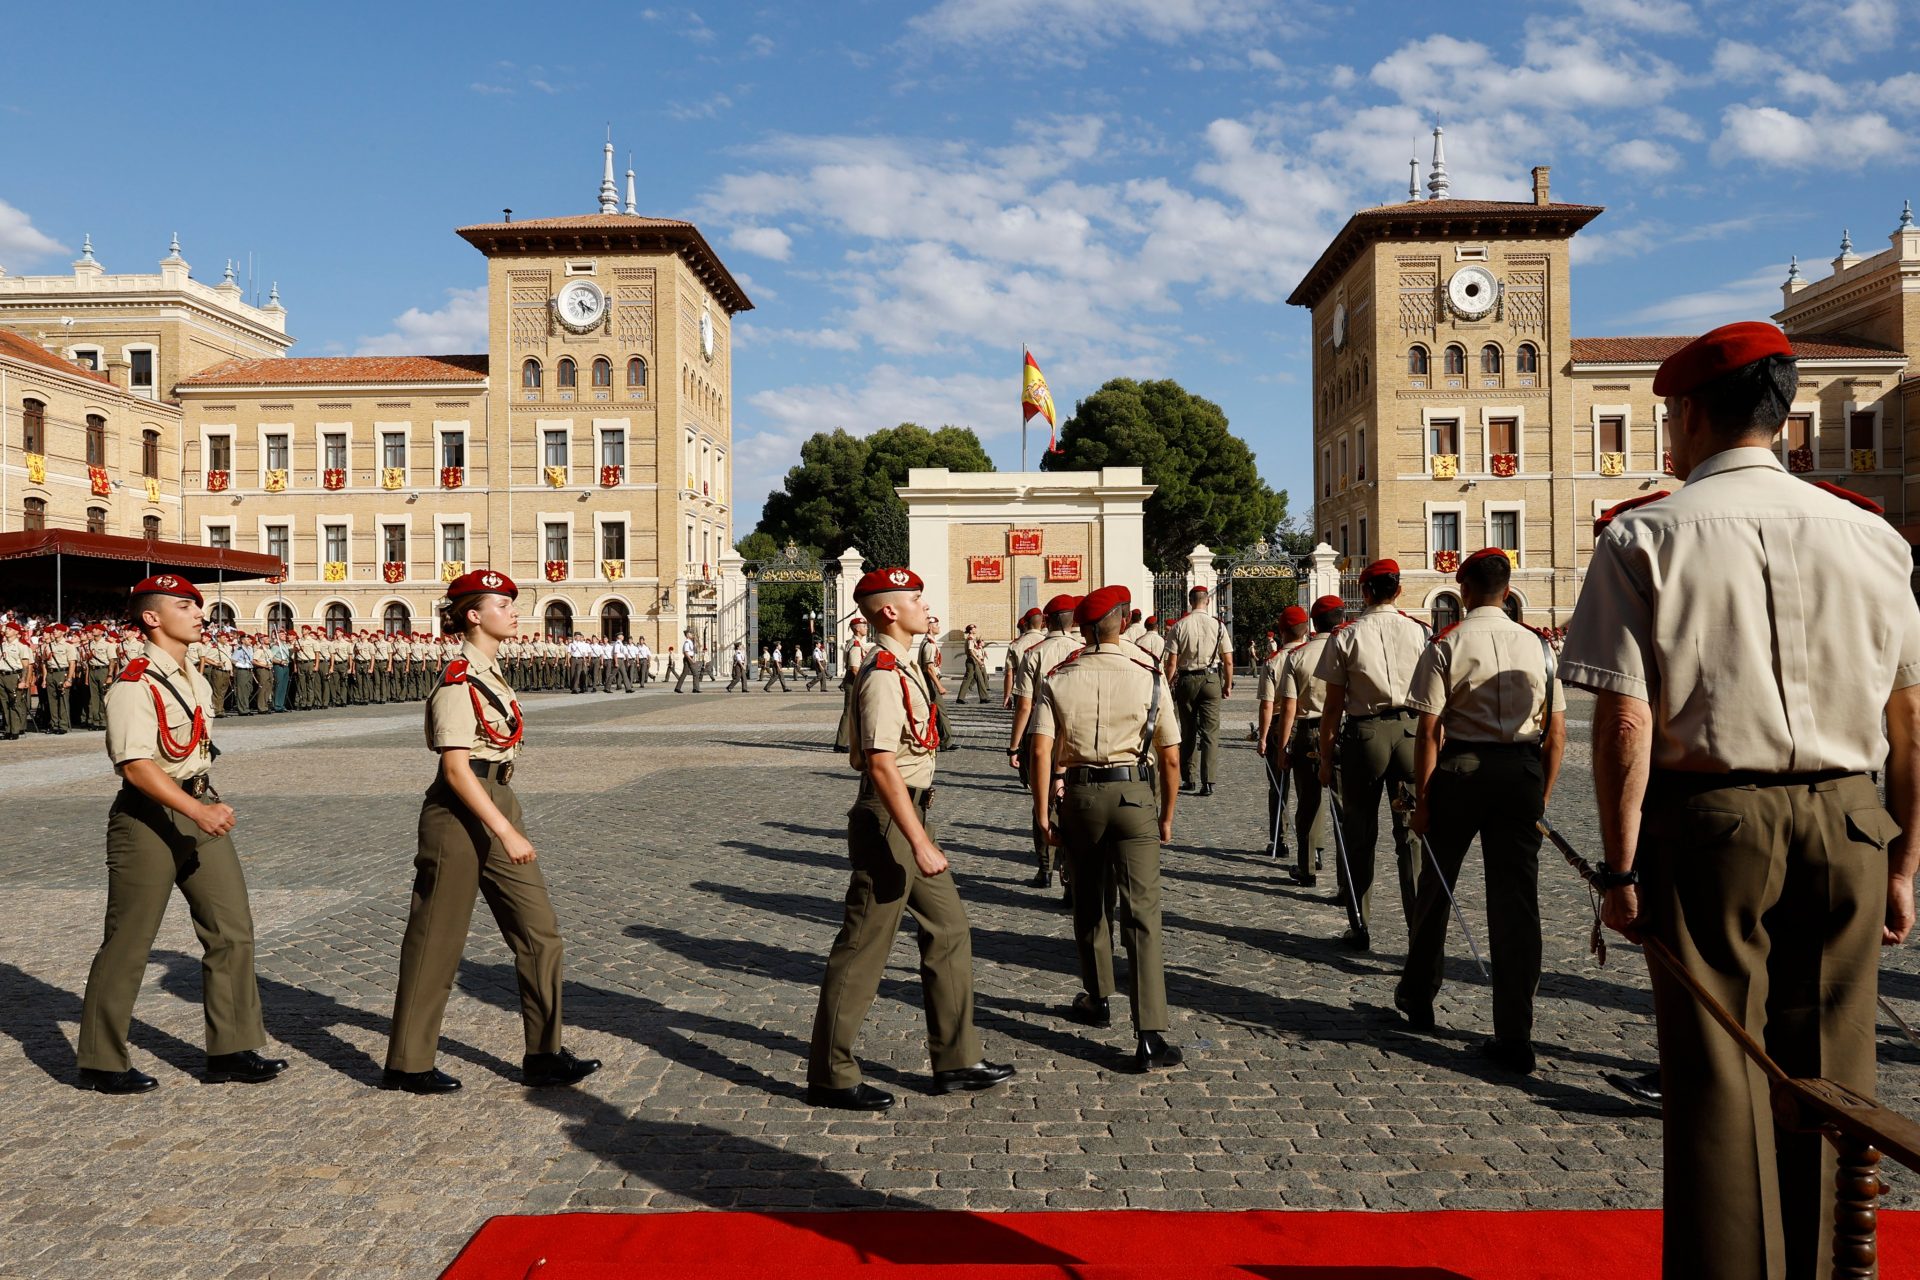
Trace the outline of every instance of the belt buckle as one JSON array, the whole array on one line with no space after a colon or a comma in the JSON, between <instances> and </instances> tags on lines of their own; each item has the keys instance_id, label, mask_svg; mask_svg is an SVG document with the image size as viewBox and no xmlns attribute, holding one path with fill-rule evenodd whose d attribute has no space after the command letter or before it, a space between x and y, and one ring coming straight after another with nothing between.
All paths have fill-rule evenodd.
<instances>
[{"instance_id":1,"label":"belt buckle","mask_svg":"<svg viewBox=\"0 0 1920 1280\"><path fill-rule=\"evenodd\" d=\"M514 770L514 764L510 761L496 766L496 778L503 785L510 783Z\"/></svg>"}]
</instances>

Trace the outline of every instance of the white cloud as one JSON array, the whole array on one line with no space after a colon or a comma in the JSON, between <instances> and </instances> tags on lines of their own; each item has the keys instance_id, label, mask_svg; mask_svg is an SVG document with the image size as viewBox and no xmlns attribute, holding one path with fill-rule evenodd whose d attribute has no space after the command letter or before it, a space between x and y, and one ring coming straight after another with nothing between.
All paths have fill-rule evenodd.
<instances>
[{"instance_id":1,"label":"white cloud","mask_svg":"<svg viewBox=\"0 0 1920 1280\"><path fill-rule=\"evenodd\" d=\"M1661 328L1674 333L1699 333L1726 323L1766 317L1780 308L1782 298L1780 287L1787 273L1784 264L1762 268L1745 277L1705 290L1672 296L1631 314L1626 318L1630 323Z\"/></svg>"},{"instance_id":2,"label":"white cloud","mask_svg":"<svg viewBox=\"0 0 1920 1280\"><path fill-rule=\"evenodd\" d=\"M770 56L775 50L776 46L774 40L763 34L757 33L750 36L746 42L746 51L750 56L759 57Z\"/></svg>"},{"instance_id":3,"label":"white cloud","mask_svg":"<svg viewBox=\"0 0 1920 1280\"><path fill-rule=\"evenodd\" d=\"M1909 113L1920 114L1920 73L1910 72L1889 79L1879 86L1878 93L1882 101L1894 109Z\"/></svg>"},{"instance_id":4,"label":"white cloud","mask_svg":"<svg viewBox=\"0 0 1920 1280\"><path fill-rule=\"evenodd\" d=\"M1655 176L1669 173L1679 167L1681 160L1679 153L1670 145L1645 139L1634 139L1615 144L1607 153L1608 163L1614 168L1642 176Z\"/></svg>"},{"instance_id":5,"label":"white cloud","mask_svg":"<svg viewBox=\"0 0 1920 1280\"><path fill-rule=\"evenodd\" d=\"M705 99L694 103L672 103L667 108L668 114L676 120L687 121L715 118L733 105L732 99L725 93L717 93Z\"/></svg>"},{"instance_id":6,"label":"white cloud","mask_svg":"<svg viewBox=\"0 0 1920 1280\"><path fill-rule=\"evenodd\" d=\"M1460 114L1465 103L1478 112L1515 108L1562 114L1584 108L1643 108L1665 97L1678 77L1674 68L1662 60L1631 48L1606 46L1597 38L1565 24L1536 23L1528 26L1518 63L1504 64L1485 45L1440 33L1407 43L1372 67L1369 78L1404 101L1441 114Z\"/></svg>"},{"instance_id":7,"label":"white cloud","mask_svg":"<svg viewBox=\"0 0 1920 1280\"><path fill-rule=\"evenodd\" d=\"M52 255L68 252L66 247L35 228L29 215L5 201L0 199L0 265L16 270L19 265Z\"/></svg>"},{"instance_id":8,"label":"white cloud","mask_svg":"<svg viewBox=\"0 0 1920 1280\"><path fill-rule=\"evenodd\" d=\"M1009 32L1022 33L1018 51L1024 57L1040 61L1072 61L1078 48L1116 43L1137 36L1163 45L1205 36L1240 36L1267 29L1275 24L1274 6L1264 0L942 0L907 24L912 32L940 43L967 44L989 43L1004 50Z\"/></svg>"},{"instance_id":9,"label":"white cloud","mask_svg":"<svg viewBox=\"0 0 1920 1280\"><path fill-rule=\"evenodd\" d=\"M1663 106L1654 109L1648 116L1648 123L1654 132L1688 141L1699 142L1706 138L1705 130L1688 114L1675 108Z\"/></svg>"},{"instance_id":10,"label":"white cloud","mask_svg":"<svg viewBox=\"0 0 1920 1280\"><path fill-rule=\"evenodd\" d=\"M1825 167L1858 170L1874 160L1904 156L1909 148L1906 136L1877 111L1850 115L1819 112L1802 118L1778 107L1737 105L1724 110L1722 132L1714 146L1720 158L1747 159L1775 167Z\"/></svg>"},{"instance_id":11,"label":"white cloud","mask_svg":"<svg viewBox=\"0 0 1920 1280\"><path fill-rule=\"evenodd\" d=\"M1695 15L1689 6L1680 0L1578 0L1579 6L1588 17L1603 22L1659 34L1678 34L1690 31L1695 27Z\"/></svg>"},{"instance_id":12,"label":"white cloud","mask_svg":"<svg viewBox=\"0 0 1920 1280\"><path fill-rule=\"evenodd\" d=\"M360 339L354 355L455 354L481 352L487 350L487 288L482 286L468 289L453 288L446 290L447 304L431 312L412 307L394 319L390 332Z\"/></svg>"},{"instance_id":13,"label":"white cloud","mask_svg":"<svg viewBox=\"0 0 1920 1280\"><path fill-rule=\"evenodd\" d=\"M788 234L775 227L749 225L740 227L733 231L729 238L730 244L746 252L778 261L786 261L790 256L792 240Z\"/></svg>"}]
</instances>

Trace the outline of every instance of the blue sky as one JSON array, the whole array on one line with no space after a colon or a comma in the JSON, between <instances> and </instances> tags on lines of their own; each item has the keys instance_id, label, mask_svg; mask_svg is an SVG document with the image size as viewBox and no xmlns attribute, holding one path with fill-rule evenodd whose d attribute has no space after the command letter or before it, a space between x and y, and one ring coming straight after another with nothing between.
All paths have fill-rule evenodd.
<instances>
[{"instance_id":1,"label":"blue sky","mask_svg":"<svg viewBox=\"0 0 1920 1280\"><path fill-rule=\"evenodd\" d=\"M217 282L227 257L255 259L261 283L278 280L300 354L481 349L484 263L451 228L498 217L592 212L608 123L624 169L633 150L642 212L695 219L758 304L738 332L734 390L740 534L812 430L952 422L976 428L1003 469L1019 464L1019 347L1033 346L1064 414L1109 376L1172 377L1223 405L1271 482L1305 500L1310 475L1307 318L1283 298L1352 209L1405 197L1408 158L1442 122L1456 197L1525 199L1531 165L1552 164L1554 197L1609 207L1575 242L1574 319L1577 334L1682 333L1774 309L1789 254L1818 279L1848 226L1861 253L1884 249L1904 197L1920 197L1914 142L1920 123L1920 11L1908 0L1540 0L1538 4L1268 3L1263 0L846 0L842 3L661 5L93 5L82 18L42 5L12 13L0 71L0 263L10 274L65 269L87 232L109 271L151 270L176 229L198 278Z\"/></svg>"}]
</instances>

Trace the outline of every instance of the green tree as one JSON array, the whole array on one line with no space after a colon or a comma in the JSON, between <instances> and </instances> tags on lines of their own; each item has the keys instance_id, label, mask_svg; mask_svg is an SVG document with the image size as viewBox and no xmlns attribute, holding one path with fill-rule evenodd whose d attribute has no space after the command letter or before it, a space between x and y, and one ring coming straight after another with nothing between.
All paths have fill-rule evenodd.
<instances>
[{"instance_id":1,"label":"green tree","mask_svg":"<svg viewBox=\"0 0 1920 1280\"><path fill-rule=\"evenodd\" d=\"M906 508L895 491L914 467L944 467L956 471L992 471L992 463L972 429L947 426L931 431L913 423L903 423L859 438L842 429L814 434L802 446L800 464L789 470L781 489L770 494L755 532L739 544L743 556L749 543L765 535L778 548L790 540L822 556L836 556L850 545L860 550L870 568L882 563L902 563L907 557Z\"/></svg>"},{"instance_id":2,"label":"green tree","mask_svg":"<svg viewBox=\"0 0 1920 1280\"><path fill-rule=\"evenodd\" d=\"M1260 539L1276 540L1287 520L1287 494L1272 490L1259 476L1251 449L1230 431L1227 418L1220 406L1191 393L1172 380L1143 382L1117 377L1080 402L1061 430L1058 453L1042 455L1042 468L1049 471L1096 470L1108 466L1139 466L1156 490L1145 505L1145 555L1151 569L1177 568L1196 544L1203 543L1217 551L1249 547Z\"/></svg>"}]
</instances>

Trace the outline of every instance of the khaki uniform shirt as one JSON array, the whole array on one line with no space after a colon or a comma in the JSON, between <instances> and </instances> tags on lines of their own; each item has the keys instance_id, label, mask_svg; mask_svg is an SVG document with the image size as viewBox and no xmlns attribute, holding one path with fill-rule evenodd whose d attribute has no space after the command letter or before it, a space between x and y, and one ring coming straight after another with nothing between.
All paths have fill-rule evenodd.
<instances>
[{"instance_id":1,"label":"khaki uniform shirt","mask_svg":"<svg viewBox=\"0 0 1920 1280\"><path fill-rule=\"evenodd\" d=\"M259 643L249 646L249 652L256 671L270 670L272 663L272 654L269 646L263 643Z\"/></svg>"},{"instance_id":2,"label":"khaki uniform shirt","mask_svg":"<svg viewBox=\"0 0 1920 1280\"><path fill-rule=\"evenodd\" d=\"M1257 691L1257 702L1270 703L1278 700L1281 681L1286 656L1284 652L1275 652L1260 664Z\"/></svg>"},{"instance_id":3,"label":"khaki uniform shirt","mask_svg":"<svg viewBox=\"0 0 1920 1280\"><path fill-rule=\"evenodd\" d=\"M1019 633L1009 644L1006 661L1010 677L1010 687L1015 697L1030 696L1029 692L1023 692L1022 673L1026 656L1046 638L1047 633L1043 630Z\"/></svg>"},{"instance_id":4,"label":"khaki uniform shirt","mask_svg":"<svg viewBox=\"0 0 1920 1280\"><path fill-rule=\"evenodd\" d=\"M104 669L113 665L117 657L117 646L115 642L103 636L94 636L89 639L87 646L87 665ZM192 657L191 646L189 652L190 664Z\"/></svg>"},{"instance_id":5,"label":"khaki uniform shirt","mask_svg":"<svg viewBox=\"0 0 1920 1280\"><path fill-rule=\"evenodd\" d=\"M205 645L202 656L207 667L218 670L231 670L233 665L230 651L224 646L218 643Z\"/></svg>"},{"instance_id":6,"label":"khaki uniform shirt","mask_svg":"<svg viewBox=\"0 0 1920 1280\"><path fill-rule=\"evenodd\" d=\"M496 661L464 642L458 655L467 662L464 682L441 681L427 702L425 720L427 743L434 750L467 749L475 760L508 762L517 758L521 744L503 750L487 741L478 728L482 719L497 735L510 735L515 727L509 717L515 710L514 694L506 683ZM493 699L469 691L469 683L478 684L494 693L498 708ZM479 713L474 709L477 695Z\"/></svg>"},{"instance_id":7,"label":"khaki uniform shirt","mask_svg":"<svg viewBox=\"0 0 1920 1280\"><path fill-rule=\"evenodd\" d=\"M906 649L887 636L878 636L875 655L861 671L855 701L858 730L852 739L861 751L892 751L903 782L912 789L930 786L934 780L937 736L932 727L932 702L923 674ZM894 671L880 670L876 664L879 649L892 654L898 665ZM934 736L934 745L924 745L923 738Z\"/></svg>"},{"instance_id":8,"label":"khaki uniform shirt","mask_svg":"<svg viewBox=\"0 0 1920 1280\"><path fill-rule=\"evenodd\" d=\"M1164 656L1166 645L1166 636L1157 630L1144 630L1135 645L1155 660L1160 661Z\"/></svg>"},{"instance_id":9,"label":"khaki uniform shirt","mask_svg":"<svg viewBox=\"0 0 1920 1280\"><path fill-rule=\"evenodd\" d=\"M1049 632L1024 657L1021 670L1016 674L1013 693L1016 698L1025 697L1032 699L1037 706L1048 674L1084 643L1079 635L1062 632ZM1027 732L1034 732L1030 722Z\"/></svg>"},{"instance_id":10,"label":"khaki uniform shirt","mask_svg":"<svg viewBox=\"0 0 1920 1280\"><path fill-rule=\"evenodd\" d=\"M1460 623L1435 638L1416 665L1407 705L1415 710L1438 715L1449 742L1509 743L1539 741L1544 734L1549 714L1565 710L1565 694L1553 671L1556 661L1543 637L1509 618L1499 606L1483 606L1470 610Z\"/></svg>"},{"instance_id":11,"label":"khaki uniform shirt","mask_svg":"<svg viewBox=\"0 0 1920 1280\"><path fill-rule=\"evenodd\" d=\"M1131 623L1122 633L1121 639L1138 647L1140 638L1147 633L1144 620L1137 622Z\"/></svg>"},{"instance_id":12,"label":"khaki uniform shirt","mask_svg":"<svg viewBox=\"0 0 1920 1280\"><path fill-rule=\"evenodd\" d=\"M389 666L394 656L394 648L390 641L383 639L375 642L373 649L373 656L382 667Z\"/></svg>"},{"instance_id":13,"label":"khaki uniform shirt","mask_svg":"<svg viewBox=\"0 0 1920 1280\"><path fill-rule=\"evenodd\" d=\"M1346 687L1345 715L1364 716L1406 706L1413 670L1427 646L1430 629L1388 603L1368 606L1357 618L1334 633L1322 651L1315 675L1328 685Z\"/></svg>"},{"instance_id":14,"label":"khaki uniform shirt","mask_svg":"<svg viewBox=\"0 0 1920 1280\"><path fill-rule=\"evenodd\" d=\"M144 637L134 633L121 641L122 665L145 654L146 648Z\"/></svg>"},{"instance_id":15,"label":"khaki uniform shirt","mask_svg":"<svg viewBox=\"0 0 1920 1280\"><path fill-rule=\"evenodd\" d=\"M1871 770L1881 767L1887 752L1881 714L1891 691L1920 683L1920 614L1909 586L1912 563L1908 546L1884 518L1789 475L1769 448L1724 450L1697 466L1679 493L1617 517L1598 540L1562 655L1561 678L1576 686L1643 699L1654 709L1653 766L1693 772Z\"/></svg>"},{"instance_id":16,"label":"khaki uniform shirt","mask_svg":"<svg viewBox=\"0 0 1920 1280\"><path fill-rule=\"evenodd\" d=\"M77 646L65 639L56 637L47 646L48 656L48 677L51 682L57 683L66 680L68 666L76 660L78 653Z\"/></svg>"},{"instance_id":17,"label":"khaki uniform shirt","mask_svg":"<svg viewBox=\"0 0 1920 1280\"><path fill-rule=\"evenodd\" d=\"M33 650L17 638L11 635L0 641L0 671L10 674L24 672L33 660Z\"/></svg>"},{"instance_id":18,"label":"khaki uniform shirt","mask_svg":"<svg viewBox=\"0 0 1920 1280\"><path fill-rule=\"evenodd\" d=\"M1176 666L1178 673L1213 668L1230 655L1231 636L1227 626L1210 612L1193 612L1185 615L1171 626L1167 643L1176 654Z\"/></svg>"},{"instance_id":19,"label":"khaki uniform shirt","mask_svg":"<svg viewBox=\"0 0 1920 1280\"><path fill-rule=\"evenodd\" d=\"M135 680L118 679L109 688L105 697L106 749L116 769L134 760L151 760L169 777L180 783L207 772L213 763L210 734L183 760L170 760L159 747L162 713L170 739L182 745L192 737L191 714L151 673L160 672L187 704L201 711L204 724L213 720L211 687L198 670L184 669L156 645L149 651L146 671Z\"/></svg>"},{"instance_id":20,"label":"khaki uniform shirt","mask_svg":"<svg viewBox=\"0 0 1920 1280\"><path fill-rule=\"evenodd\" d=\"M1080 765L1099 767L1134 764L1146 747L1176 746L1181 741L1178 717L1168 690L1151 657L1123 640L1084 648L1054 668L1045 679L1029 726L1030 732L1056 738L1055 767L1064 768ZM1159 705L1150 744L1146 743L1146 725L1155 685L1159 685Z\"/></svg>"},{"instance_id":21,"label":"khaki uniform shirt","mask_svg":"<svg viewBox=\"0 0 1920 1280\"><path fill-rule=\"evenodd\" d=\"M1327 684L1316 675L1322 652L1334 632L1318 632L1284 653L1279 692L1280 699L1296 699L1296 724L1302 719L1313 719L1322 716L1326 704Z\"/></svg>"}]
</instances>

